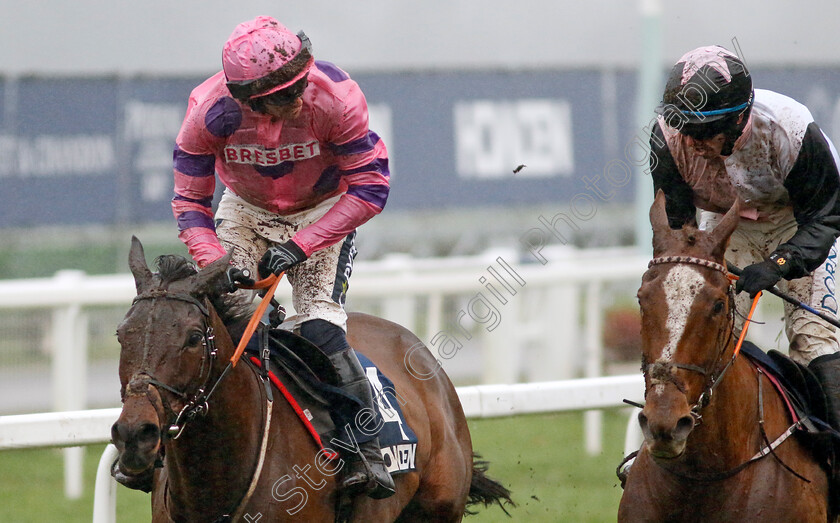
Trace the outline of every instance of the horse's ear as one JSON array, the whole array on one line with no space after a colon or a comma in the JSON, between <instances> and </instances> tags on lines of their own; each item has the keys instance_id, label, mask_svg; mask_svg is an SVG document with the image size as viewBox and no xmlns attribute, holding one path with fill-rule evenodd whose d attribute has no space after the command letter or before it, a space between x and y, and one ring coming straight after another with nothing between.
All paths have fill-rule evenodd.
<instances>
[{"instance_id":1,"label":"horse's ear","mask_svg":"<svg viewBox=\"0 0 840 523\"><path fill-rule=\"evenodd\" d=\"M736 198L735 202L720 221L711 232L708 240L711 254L717 259L723 259L729 239L736 228L740 220L740 201Z\"/></svg>"},{"instance_id":2,"label":"horse's ear","mask_svg":"<svg viewBox=\"0 0 840 523\"><path fill-rule=\"evenodd\" d=\"M654 256L658 256L665 252L667 245L667 240L672 234L666 210L666 201L664 192L660 189L657 192L653 203L650 210L649 216L653 231L653 248Z\"/></svg>"},{"instance_id":3,"label":"horse's ear","mask_svg":"<svg viewBox=\"0 0 840 523\"><path fill-rule=\"evenodd\" d=\"M146 262L143 246L140 241L136 236L132 236L131 242L131 246L128 259L129 267L135 279L135 286L138 294L141 294L143 289L147 287L152 281L153 275Z\"/></svg>"},{"instance_id":4,"label":"horse's ear","mask_svg":"<svg viewBox=\"0 0 840 523\"><path fill-rule=\"evenodd\" d=\"M224 275L226 270L230 265L231 256L228 254L221 258L212 262L199 271L197 274L191 277L191 292L206 294L214 287L218 279Z\"/></svg>"}]
</instances>

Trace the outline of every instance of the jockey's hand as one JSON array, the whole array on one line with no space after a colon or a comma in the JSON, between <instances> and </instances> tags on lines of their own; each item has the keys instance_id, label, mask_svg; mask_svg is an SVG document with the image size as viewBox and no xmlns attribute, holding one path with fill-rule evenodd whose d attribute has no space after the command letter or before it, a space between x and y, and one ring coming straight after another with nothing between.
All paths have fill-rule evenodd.
<instances>
[{"instance_id":1,"label":"jockey's hand","mask_svg":"<svg viewBox=\"0 0 840 523\"><path fill-rule=\"evenodd\" d=\"M250 271L233 266L230 266L225 273L225 285L224 290L227 292L234 292L240 288L239 284L247 286L252 286L255 282L250 276Z\"/></svg>"},{"instance_id":2,"label":"jockey's hand","mask_svg":"<svg viewBox=\"0 0 840 523\"><path fill-rule=\"evenodd\" d=\"M290 268L306 260L307 256L299 246L291 240L281 244L268 248L259 262L258 267L259 276L262 280L272 274L278 275L284 272Z\"/></svg>"},{"instance_id":3,"label":"jockey's hand","mask_svg":"<svg viewBox=\"0 0 840 523\"><path fill-rule=\"evenodd\" d=\"M759 291L763 291L772 287L787 274L789 266L785 258L774 254L771 258L762 262L750 265L744 268L736 284L735 289L736 293L746 291L752 299Z\"/></svg>"}]
</instances>

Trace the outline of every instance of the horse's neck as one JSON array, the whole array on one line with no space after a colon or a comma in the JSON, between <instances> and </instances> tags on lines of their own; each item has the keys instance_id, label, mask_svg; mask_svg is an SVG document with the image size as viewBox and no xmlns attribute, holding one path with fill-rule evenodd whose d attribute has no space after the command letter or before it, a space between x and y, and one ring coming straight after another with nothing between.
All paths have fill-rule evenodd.
<instances>
[{"instance_id":1,"label":"horse's neck","mask_svg":"<svg viewBox=\"0 0 840 523\"><path fill-rule=\"evenodd\" d=\"M744 357L740 357L735 360L714 391L709 404L701 410L702 418L699 425L691 434L686 451L686 459L696 459L701 467L719 470L731 465L733 461L748 459L757 452L758 428L758 390L756 373Z\"/></svg>"},{"instance_id":2,"label":"horse's neck","mask_svg":"<svg viewBox=\"0 0 840 523\"><path fill-rule=\"evenodd\" d=\"M214 519L224 511L233 510L248 488L258 458L266 405L261 383L255 377L252 369L247 368L248 363L241 361L221 382L211 396L207 415L190 420L179 439L170 441L166 448L166 463L168 474L169 510L183 512L189 520L195 520L198 513ZM223 356L217 364L216 375L228 362ZM221 490L206 487L208 483L223 486Z\"/></svg>"}]
</instances>

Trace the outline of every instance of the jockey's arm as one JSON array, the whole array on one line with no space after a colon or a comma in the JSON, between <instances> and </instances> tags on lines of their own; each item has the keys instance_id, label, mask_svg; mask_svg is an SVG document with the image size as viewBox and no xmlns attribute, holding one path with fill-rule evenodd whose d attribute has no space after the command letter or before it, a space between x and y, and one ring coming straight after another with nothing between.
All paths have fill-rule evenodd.
<instances>
[{"instance_id":1,"label":"jockey's arm","mask_svg":"<svg viewBox=\"0 0 840 523\"><path fill-rule=\"evenodd\" d=\"M671 228L677 229L688 223L696 223L696 209L693 199L693 192L690 186L682 177L671 154L659 123L657 121L651 133L650 144L650 167L654 188L654 193L661 189L666 195L666 210Z\"/></svg>"},{"instance_id":2,"label":"jockey's arm","mask_svg":"<svg viewBox=\"0 0 840 523\"><path fill-rule=\"evenodd\" d=\"M797 157L785 180L784 184L790 196L790 201L798 226L798 230L791 239L780 245L774 252L785 257L791 265L785 278L790 279L799 278L811 272L824 262L840 232L840 177L838 173L837 156L829 141L816 124L812 122L807 128Z\"/></svg>"}]
</instances>

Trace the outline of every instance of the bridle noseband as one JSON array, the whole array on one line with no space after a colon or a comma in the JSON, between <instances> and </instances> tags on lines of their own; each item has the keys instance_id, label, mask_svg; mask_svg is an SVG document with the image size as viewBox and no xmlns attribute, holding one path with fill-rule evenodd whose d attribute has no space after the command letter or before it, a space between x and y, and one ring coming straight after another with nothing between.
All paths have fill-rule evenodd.
<instances>
[{"instance_id":1,"label":"bridle noseband","mask_svg":"<svg viewBox=\"0 0 840 523\"><path fill-rule=\"evenodd\" d=\"M715 371L732 341L732 322L730 322L730 328L726 334L728 340L722 344L712 369L707 369L693 364L677 363L660 360L647 365L644 371L649 377L652 384L672 383L685 394L682 386L676 378L676 370L681 369L699 373L706 378L705 386L694 405L690 409L691 414L697 424L702 421L701 410L707 406L711 400L714 390L722 380L723 377L735 360L734 356L721 370ZM689 256L667 256L655 258L649 262L648 269L661 264L693 264L716 270L724 274L728 279L729 272L724 265L708 260ZM731 308L734 315L734 291L730 284L729 293Z\"/></svg>"}]
</instances>

